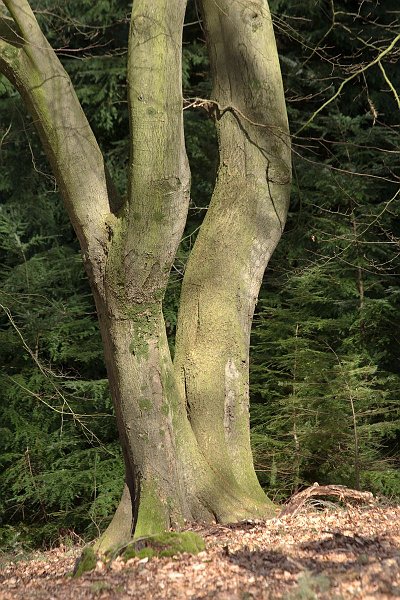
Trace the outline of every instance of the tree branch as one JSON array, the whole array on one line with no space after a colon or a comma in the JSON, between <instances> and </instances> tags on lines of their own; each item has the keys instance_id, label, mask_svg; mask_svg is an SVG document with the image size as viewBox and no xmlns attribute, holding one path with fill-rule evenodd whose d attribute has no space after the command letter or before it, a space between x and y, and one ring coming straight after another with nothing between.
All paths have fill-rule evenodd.
<instances>
[{"instance_id":1,"label":"tree branch","mask_svg":"<svg viewBox=\"0 0 400 600\"><path fill-rule=\"evenodd\" d=\"M33 12L27 0L3 0L5 5L18 28L25 45L37 45L39 46L43 44L43 35L38 25Z\"/></svg>"},{"instance_id":2,"label":"tree branch","mask_svg":"<svg viewBox=\"0 0 400 600\"><path fill-rule=\"evenodd\" d=\"M5 0L4 3L14 20L3 17L2 24L9 30L14 41L5 37L0 41L0 70L19 91L38 131L62 194L72 223L79 239L83 253L96 257L94 262L98 267L102 262L99 257L107 243L107 230L106 221L110 211L109 196L111 185L107 175L102 155L93 133L73 88L70 78L44 36L29 4L26 0ZM102 275L98 272L95 277L100 281Z\"/></svg>"},{"instance_id":3,"label":"tree branch","mask_svg":"<svg viewBox=\"0 0 400 600\"><path fill-rule=\"evenodd\" d=\"M185 225L189 201L190 175L184 141L182 105L181 58L182 34L186 0L137 0L133 5L128 52L128 101L131 117L131 155L128 202L127 261L128 274L126 280L136 287L135 294L147 295L147 289L151 295L158 289L164 289Z\"/></svg>"},{"instance_id":4,"label":"tree branch","mask_svg":"<svg viewBox=\"0 0 400 600\"><path fill-rule=\"evenodd\" d=\"M400 110L400 99L398 94L393 84L389 78L384 67L381 62L382 61L378 61L378 65L382 73L385 80L393 94L395 98L398 107Z\"/></svg>"},{"instance_id":5,"label":"tree branch","mask_svg":"<svg viewBox=\"0 0 400 600\"><path fill-rule=\"evenodd\" d=\"M320 106L311 116L306 122L294 135L296 136L313 122L316 116L330 104L339 96L343 89L349 82L375 65L378 64L380 65L380 61L389 53L400 40L400 34L398 34L386 48L380 52L376 58L366 65L352 74L344 80L343 80L335 94Z\"/></svg>"},{"instance_id":6,"label":"tree branch","mask_svg":"<svg viewBox=\"0 0 400 600\"><path fill-rule=\"evenodd\" d=\"M261 502L265 500L253 470L248 425L248 358L251 321L264 270L282 232L288 207L291 176L290 139L280 70L271 18L266 0L239 3L228 0L201 0L200 4L209 53L213 83L212 100L193 99L190 105L203 107L213 114L218 135L220 159L217 178L212 198L185 269L178 320L174 364L190 409L190 420L198 442L204 454L216 470L228 471L241 488ZM204 422L213 423L212 428L204 428Z\"/></svg>"},{"instance_id":7,"label":"tree branch","mask_svg":"<svg viewBox=\"0 0 400 600\"><path fill-rule=\"evenodd\" d=\"M2 48L6 47L5 45L17 47L21 47L23 44L23 40L21 34L18 29L14 20L8 17L4 16L0 16L0 54L2 54Z\"/></svg>"}]
</instances>

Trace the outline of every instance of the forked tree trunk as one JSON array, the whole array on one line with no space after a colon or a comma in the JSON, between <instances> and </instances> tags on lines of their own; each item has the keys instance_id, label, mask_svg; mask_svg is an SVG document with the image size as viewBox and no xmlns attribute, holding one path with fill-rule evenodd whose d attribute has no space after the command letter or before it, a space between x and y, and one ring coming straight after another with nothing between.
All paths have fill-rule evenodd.
<instances>
[{"instance_id":1,"label":"forked tree trunk","mask_svg":"<svg viewBox=\"0 0 400 600\"><path fill-rule=\"evenodd\" d=\"M134 531L136 537L172 527L180 527L187 520L230 522L247 518L267 516L269 508L264 494L261 500L239 487L230 469L214 468L200 450L188 418L177 383L170 355L160 306L153 308L141 306L142 312L133 318L124 319L104 316L100 319L111 391L114 399L126 469L126 484L120 504L111 524L97 543L96 549L101 551L127 542Z\"/></svg>"},{"instance_id":2,"label":"forked tree trunk","mask_svg":"<svg viewBox=\"0 0 400 600\"><path fill-rule=\"evenodd\" d=\"M175 365L170 358L162 310L162 302L174 257L184 229L189 198L189 170L184 146L181 80L181 43L186 0L134 0L129 40L128 78L131 145L128 198L122 203L112 186L96 141L66 73L43 36L27 0L3 0L10 14L3 21L8 34L0 43L0 70L13 82L22 95L36 123L82 249L97 308L107 368L125 462L126 480L122 500L112 522L96 546L102 551L127 541L134 531L137 536L183 524L185 519L228 521L269 514L272 509L255 476L249 440L248 375L250 326L264 269L281 234L287 210L290 167L288 132L277 54L266 0L245 3L208 0L202 2L214 81L214 109L220 144L220 167L214 195L191 256L184 279L179 317Z\"/></svg>"}]
</instances>

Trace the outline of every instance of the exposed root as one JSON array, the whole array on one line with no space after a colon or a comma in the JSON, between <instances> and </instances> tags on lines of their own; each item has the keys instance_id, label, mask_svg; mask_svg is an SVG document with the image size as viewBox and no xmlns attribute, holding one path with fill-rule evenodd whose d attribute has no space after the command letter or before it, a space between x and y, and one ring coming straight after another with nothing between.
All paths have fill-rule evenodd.
<instances>
[{"instance_id":1,"label":"exposed root","mask_svg":"<svg viewBox=\"0 0 400 600\"><path fill-rule=\"evenodd\" d=\"M374 495L370 492L362 492L358 490L351 489L341 485L329 485L321 486L317 483L315 483L310 487L305 489L291 497L282 510L279 516L293 515L297 514L310 497L317 496L335 496L344 501L352 500L358 502L370 504L374 501Z\"/></svg>"}]
</instances>

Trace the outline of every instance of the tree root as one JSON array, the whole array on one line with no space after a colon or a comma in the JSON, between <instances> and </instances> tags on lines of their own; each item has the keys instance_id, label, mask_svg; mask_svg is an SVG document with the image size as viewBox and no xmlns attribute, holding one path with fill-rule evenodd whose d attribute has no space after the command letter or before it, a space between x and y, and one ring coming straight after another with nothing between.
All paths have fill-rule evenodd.
<instances>
[{"instance_id":1,"label":"tree root","mask_svg":"<svg viewBox=\"0 0 400 600\"><path fill-rule=\"evenodd\" d=\"M321 486L317 483L315 483L310 487L305 489L291 497L282 510L279 517L297 514L310 497L317 496L337 496L340 500L345 501L352 500L357 502L369 504L374 501L374 495L370 492L362 492L358 490L351 489L341 485L329 485Z\"/></svg>"}]
</instances>

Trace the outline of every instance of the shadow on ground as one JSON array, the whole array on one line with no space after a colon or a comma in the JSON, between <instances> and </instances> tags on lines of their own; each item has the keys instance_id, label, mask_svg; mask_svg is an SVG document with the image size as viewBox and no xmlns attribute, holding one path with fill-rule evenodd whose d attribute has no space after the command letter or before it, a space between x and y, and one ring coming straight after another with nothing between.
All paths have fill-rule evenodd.
<instances>
[{"instance_id":1,"label":"shadow on ground","mask_svg":"<svg viewBox=\"0 0 400 600\"><path fill-rule=\"evenodd\" d=\"M387 597L400 597L400 549L390 538L383 536L346 535L338 532L326 532L323 538L275 550L251 549L245 548L239 551L230 553L228 548L224 549L231 562L255 574L270 579L281 580L289 577L289 573L298 583L286 597L291 598L304 597L323 598L341 598L340 594L332 596L333 588L340 588L340 583L351 579L358 582L362 590L369 590L375 594L383 594Z\"/></svg>"}]
</instances>

